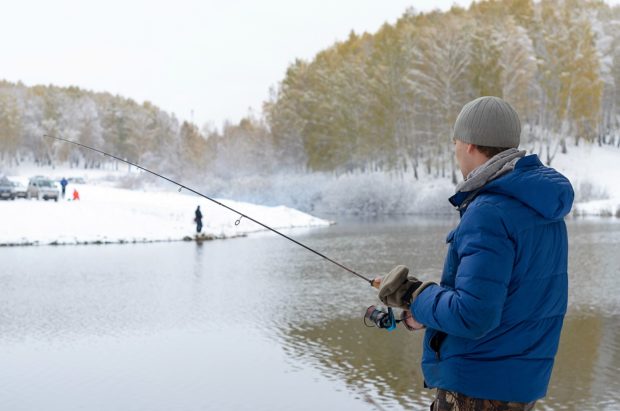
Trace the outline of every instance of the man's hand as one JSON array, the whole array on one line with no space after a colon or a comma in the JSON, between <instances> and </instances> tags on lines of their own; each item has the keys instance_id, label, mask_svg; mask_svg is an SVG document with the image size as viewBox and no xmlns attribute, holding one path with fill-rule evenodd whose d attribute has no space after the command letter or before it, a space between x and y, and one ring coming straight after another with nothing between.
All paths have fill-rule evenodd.
<instances>
[{"instance_id":1,"label":"man's hand","mask_svg":"<svg viewBox=\"0 0 620 411\"><path fill-rule=\"evenodd\" d=\"M386 305L392 307L400 308L408 311L412 302L423 289L434 283L430 282L422 282L414 277L408 277L408 268L400 264L393 269L383 278L374 278L373 285L378 284L379 292L379 299Z\"/></svg>"},{"instance_id":2,"label":"man's hand","mask_svg":"<svg viewBox=\"0 0 620 411\"><path fill-rule=\"evenodd\" d=\"M380 287L382 280L382 276L381 278L380 276L373 279L371 284L373 288L380 289Z\"/></svg>"},{"instance_id":3,"label":"man's hand","mask_svg":"<svg viewBox=\"0 0 620 411\"><path fill-rule=\"evenodd\" d=\"M409 331L413 331L418 330L425 328L426 327L422 324L416 321L410 311L411 310L403 310L401 316L401 320L402 322Z\"/></svg>"}]
</instances>

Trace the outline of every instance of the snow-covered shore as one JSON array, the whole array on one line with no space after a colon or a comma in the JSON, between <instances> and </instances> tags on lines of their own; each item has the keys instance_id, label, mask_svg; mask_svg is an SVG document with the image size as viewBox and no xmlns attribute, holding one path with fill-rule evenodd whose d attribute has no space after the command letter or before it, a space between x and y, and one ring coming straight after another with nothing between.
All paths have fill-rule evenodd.
<instances>
[{"instance_id":1,"label":"snow-covered shore","mask_svg":"<svg viewBox=\"0 0 620 411\"><path fill-rule=\"evenodd\" d=\"M158 192L122 189L88 184L78 184L68 186L67 199L56 202L50 201L19 199L12 201L0 201L0 245L43 245L125 243L191 240L196 239L196 227L193 221L195 208L200 204L203 215L203 235L198 239L230 238L264 230L264 228L246 219L241 219L239 225L234 225L239 215L196 195L175 192ZM287 207L268 207L225 200L217 200L275 229L327 226L329 222ZM80 201L69 201L74 188L79 191Z\"/></svg>"},{"instance_id":2,"label":"snow-covered shore","mask_svg":"<svg viewBox=\"0 0 620 411\"><path fill-rule=\"evenodd\" d=\"M593 144L582 143L577 148L570 140L567 147L568 154L557 154L552 162L551 166L559 171L569 178L575 190L575 201L572 211L573 216L581 216L620 217L620 148L608 145L600 146Z\"/></svg>"},{"instance_id":3,"label":"snow-covered shore","mask_svg":"<svg viewBox=\"0 0 620 411\"><path fill-rule=\"evenodd\" d=\"M0 201L0 245L109 243L171 241L195 238L194 209L200 205L204 215L203 239L241 236L265 229L244 218L237 227L234 223L240 217L234 213L193 194L176 192L173 187L160 187L149 190L114 188L119 185L142 187L141 174L134 168L91 170L45 168L22 164L18 170L5 170L10 178L27 184L28 177L40 174L48 175L58 181L64 175L85 177L88 184L69 186L67 196L77 187L81 200L76 202L64 200L58 202L31 200ZM436 213L450 213L446 200L454 188L447 178L427 177L418 181L407 176L395 177L389 173L340 176L328 181L326 177L308 175L298 178L289 175L287 184L273 186L280 202L304 209L353 210L375 209L376 214L422 212L432 210ZM568 143L568 154L557 153L551 165L570 179L576 194L572 215L578 217L583 216L620 217L620 148L583 143L578 147ZM276 229L326 226L331 223L285 206L271 207L227 200L218 200ZM262 202L274 197L273 191L253 181L254 185L265 189L248 200L254 202ZM270 181L280 181L272 177Z\"/></svg>"}]
</instances>

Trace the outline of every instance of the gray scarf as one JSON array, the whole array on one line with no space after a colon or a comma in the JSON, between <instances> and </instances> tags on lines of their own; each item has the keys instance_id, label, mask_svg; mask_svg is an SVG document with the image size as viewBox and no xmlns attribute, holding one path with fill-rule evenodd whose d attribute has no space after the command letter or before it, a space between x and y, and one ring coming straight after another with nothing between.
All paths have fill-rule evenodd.
<instances>
[{"instance_id":1,"label":"gray scarf","mask_svg":"<svg viewBox=\"0 0 620 411\"><path fill-rule=\"evenodd\" d=\"M520 151L516 148L511 148L496 155L472 171L465 179L456 186L456 192L472 192L479 189L489 182L513 170L517 161L521 158L525 156L526 152L525 150Z\"/></svg>"}]
</instances>

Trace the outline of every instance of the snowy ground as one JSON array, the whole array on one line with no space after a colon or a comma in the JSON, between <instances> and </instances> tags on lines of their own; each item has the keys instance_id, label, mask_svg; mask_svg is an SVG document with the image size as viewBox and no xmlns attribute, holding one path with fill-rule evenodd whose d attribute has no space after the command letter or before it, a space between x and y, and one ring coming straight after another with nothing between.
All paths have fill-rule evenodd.
<instances>
[{"instance_id":1,"label":"snowy ground","mask_svg":"<svg viewBox=\"0 0 620 411\"><path fill-rule=\"evenodd\" d=\"M67 191L67 199L56 202L31 199L17 199L13 201L0 201L0 245L105 243L171 241L195 238L194 211L199 204L203 215L203 238L223 238L243 235L265 229L246 219L241 219L240 224L235 226L238 215L226 209L196 195L175 192L157 192L121 189L91 184L69 184ZM217 200L275 229L302 227L327 226L329 222L287 207L268 207L224 200ZM74 188L79 191L80 201L69 201ZM12 178L21 180L25 178L17 176Z\"/></svg>"},{"instance_id":2,"label":"snowy ground","mask_svg":"<svg viewBox=\"0 0 620 411\"><path fill-rule=\"evenodd\" d=\"M613 216L620 217L620 148L609 146L587 145L582 143L580 147L575 147L570 143L567 148L569 153L565 155L558 154L550 165L569 178L575 190L576 196L572 212L577 216Z\"/></svg>"}]
</instances>

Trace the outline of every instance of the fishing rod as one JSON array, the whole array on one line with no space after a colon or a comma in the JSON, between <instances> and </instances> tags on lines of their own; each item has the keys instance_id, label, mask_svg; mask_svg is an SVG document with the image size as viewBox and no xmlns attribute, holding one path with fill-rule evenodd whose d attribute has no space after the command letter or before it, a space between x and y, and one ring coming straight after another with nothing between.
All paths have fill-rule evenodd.
<instances>
[{"instance_id":1,"label":"fishing rod","mask_svg":"<svg viewBox=\"0 0 620 411\"><path fill-rule=\"evenodd\" d=\"M179 187L179 192L182 188L206 199L239 215L239 219L235 221L235 225L239 225L241 218L245 218L287 239L319 256L367 282L372 286L377 288L378 284L374 281L317 251L306 245L259 221L241 212L193 189L177 182L167 177L157 173L137 164L100 150L81 143L47 134L42 136L75 145L82 148L88 149L135 167L165 180Z\"/></svg>"}]
</instances>

